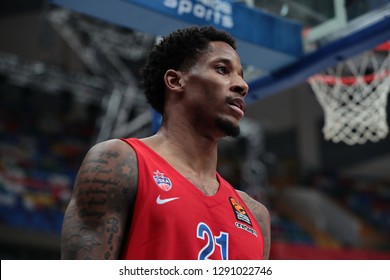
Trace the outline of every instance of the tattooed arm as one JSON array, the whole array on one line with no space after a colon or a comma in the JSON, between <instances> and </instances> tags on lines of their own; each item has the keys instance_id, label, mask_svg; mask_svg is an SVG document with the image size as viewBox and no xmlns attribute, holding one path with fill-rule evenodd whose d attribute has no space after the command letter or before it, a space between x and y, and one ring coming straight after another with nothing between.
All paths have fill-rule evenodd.
<instances>
[{"instance_id":1,"label":"tattooed arm","mask_svg":"<svg viewBox=\"0 0 390 280\"><path fill-rule=\"evenodd\" d=\"M87 153L77 175L71 200L66 211L63 224L61 240L61 249L62 259L119 259L123 244L130 204L136 194L138 175L137 162L134 150L120 140L110 140L96 145Z\"/></svg>"},{"instance_id":2,"label":"tattooed arm","mask_svg":"<svg viewBox=\"0 0 390 280\"><path fill-rule=\"evenodd\" d=\"M271 241L270 219L270 215L268 209L262 204L254 199L244 192L240 191L238 191L241 197L249 208L259 224L263 234L264 242L264 248L263 257L264 259L268 259L269 257Z\"/></svg>"}]
</instances>

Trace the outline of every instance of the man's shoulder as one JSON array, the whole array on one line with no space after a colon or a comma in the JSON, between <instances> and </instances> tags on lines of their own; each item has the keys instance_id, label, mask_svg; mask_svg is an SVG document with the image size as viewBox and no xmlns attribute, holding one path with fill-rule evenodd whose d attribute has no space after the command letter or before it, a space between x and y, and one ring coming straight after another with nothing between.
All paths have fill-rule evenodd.
<instances>
[{"instance_id":1,"label":"man's shoulder","mask_svg":"<svg viewBox=\"0 0 390 280\"><path fill-rule=\"evenodd\" d=\"M241 198L255 216L259 215L263 217L265 216L269 216L269 212L265 205L258 201L253 198L245 192L240 190L237 190L237 191Z\"/></svg>"},{"instance_id":2,"label":"man's shoulder","mask_svg":"<svg viewBox=\"0 0 390 280\"><path fill-rule=\"evenodd\" d=\"M134 150L131 145L130 145L121 139L109 139L95 144L90 148L89 152L107 152L111 151L120 152L134 152Z\"/></svg>"},{"instance_id":3,"label":"man's shoulder","mask_svg":"<svg viewBox=\"0 0 390 280\"><path fill-rule=\"evenodd\" d=\"M133 169L136 168L137 162L137 158L136 153L132 146L120 139L111 139L109 140L103 141L95 144L90 148L85 157L84 161L85 163L92 162L108 165L131 165Z\"/></svg>"}]
</instances>

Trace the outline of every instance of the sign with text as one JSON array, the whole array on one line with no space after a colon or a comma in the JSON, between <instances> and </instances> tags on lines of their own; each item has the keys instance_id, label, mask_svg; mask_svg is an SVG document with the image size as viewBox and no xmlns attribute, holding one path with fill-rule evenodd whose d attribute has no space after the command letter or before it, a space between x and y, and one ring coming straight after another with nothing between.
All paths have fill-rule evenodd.
<instances>
[{"instance_id":1,"label":"sign with text","mask_svg":"<svg viewBox=\"0 0 390 280\"><path fill-rule=\"evenodd\" d=\"M244 64L252 65L266 72L270 72L295 62L303 56L303 51L301 33L302 29L301 25L293 21L270 14L254 8L250 8L244 4L229 0L156 0L152 1L136 0L51 0L52 3L126 27L157 36L163 36L179 28L194 25L212 25L219 29L225 30L232 34L237 40L238 52Z\"/></svg>"}]
</instances>

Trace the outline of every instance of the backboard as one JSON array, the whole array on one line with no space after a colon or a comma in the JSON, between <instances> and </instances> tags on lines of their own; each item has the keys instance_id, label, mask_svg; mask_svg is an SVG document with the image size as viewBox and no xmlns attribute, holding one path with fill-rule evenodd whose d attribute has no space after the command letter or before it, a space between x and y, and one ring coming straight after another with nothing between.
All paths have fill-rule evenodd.
<instances>
[{"instance_id":1,"label":"backboard","mask_svg":"<svg viewBox=\"0 0 390 280\"><path fill-rule=\"evenodd\" d=\"M271 13L280 17L292 19L302 24L304 29L303 40L307 48L306 51L312 51L314 46L320 46L337 39L341 39L365 27L374 21L379 21L378 17L388 16L390 0L334 0L320 1L298 0L277 0L273 1L265 0L248 0L247 3L252 6Z\"/></svg>"},{"instance_id":2,"label":"backboard","mask_svg":"<svg viewBox=\"0 0 390 280\"><path fill-rule=\"evenodd\" d=\"M372 49L381 43L390 40L390 0L329 0L325 1L295 0L290 1L282 0L247 0L247 4L280 17L294 20L302 24L302 42L305 54L296 62L286 67L281 68L273 72L253 79L250 84L253 101L302 82L310 76L326 68L331 67L364 51Z\"/></svg>"}]
</instances>

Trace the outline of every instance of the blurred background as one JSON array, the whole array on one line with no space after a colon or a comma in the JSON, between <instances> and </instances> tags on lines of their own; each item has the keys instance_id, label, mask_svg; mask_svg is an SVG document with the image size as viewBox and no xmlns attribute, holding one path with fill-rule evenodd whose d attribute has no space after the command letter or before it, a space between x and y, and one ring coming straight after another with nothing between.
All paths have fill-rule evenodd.
<instances>
[{"instance_id":1,"label":"blurred background","mask_svg":"<svg viewBox=\"0 0 390 280\"><path fill-rule=\"evenodd\" d=\"M113 137L145 137L157 130L159 119L145 102L139 80L139 71L157 36L119 25L41 0L2 0L0 17L0 258L5 259L60 259L60 235L63 216L71 195L74 180L84 155L93 144ZM256 98L249 103L240 138L223 140L220 146L219 172L238 189L243 189L267 206L271 214L272 240L271 259L390 259L390 138L353 145L325 140L322 131L325 122L323 109L305 78L265 96ZM305 44L305 54L314 50L323 41L329 41L332 33L309 37L307 32L334 18L336 1L277 1L256 0L252 1L234 1L279 17L297 21L303 25ZM389 1L342 1L346 18L344 24L374 12L390 13ZM262 77L264 71L250 65L244 65L246 78L251 82ZM384 102L385 111L390 110Z\"/></svg>"}]
</instances>

